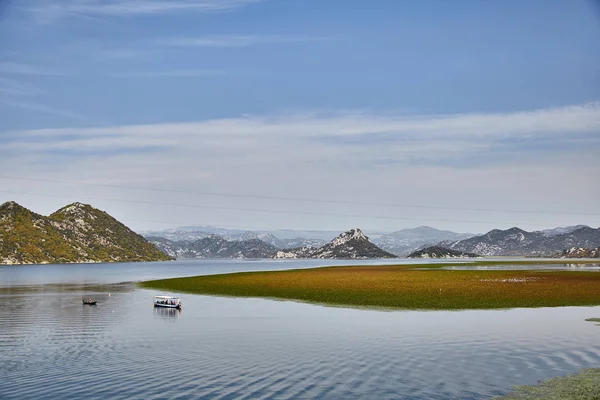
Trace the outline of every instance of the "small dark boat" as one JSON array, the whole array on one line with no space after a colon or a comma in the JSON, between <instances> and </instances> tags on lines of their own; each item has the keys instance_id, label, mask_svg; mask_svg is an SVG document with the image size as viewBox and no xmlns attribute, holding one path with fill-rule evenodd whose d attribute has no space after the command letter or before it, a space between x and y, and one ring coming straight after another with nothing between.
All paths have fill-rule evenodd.
<instances>
[{"instance_id":1,"label":"small dark boat","mask_svg":"<svg viewBox=\"0 0 600 400\"><path fill-rule=\"evenodd\" d=\"M88 300L83 300L83 304L86 305L96 305L97 303L97 301L94 301L90 299Z\"/></svg>"}]
</instances>

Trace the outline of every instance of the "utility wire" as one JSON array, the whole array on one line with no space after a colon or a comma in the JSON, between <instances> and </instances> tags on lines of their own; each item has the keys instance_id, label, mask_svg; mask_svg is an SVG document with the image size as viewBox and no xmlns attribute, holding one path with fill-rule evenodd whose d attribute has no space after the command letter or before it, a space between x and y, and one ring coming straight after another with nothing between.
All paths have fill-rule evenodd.
<instances>
[{"instance_id":1,"label":"utility wire","mask_svg":"<svg viewBox=\"0 0 600 400\"><path fill-rule=\"evenodd\" d=\"M73 196L28 192L4 190L0 190L0 193L6 193L28 195L60 198L79 199L125 203L154 205L183 207L207 209L214 209L234 211L244 211L259 212L279 214L307 215L318 216L327 216L353 218L374 219L399 220L425 221L440 222L474 223L485 224L504 224L508 223L518 225L533 225L529 223L505 221L484 221L445 219L439 219L408 217L380 216L352 214L330 213L309 212L299 211L288 211L252 208L217 206L158 202L139 200L131 200L108 198L104 198L81 196Z\"/></svg>"},{"instance_id":2,"label":"utility wire","mask_svg":"<svg viewBox=\"0 0 600 400\"><path fill-rule=\"evenodd\" d=\"M355 205L366 206L392 207L397 208L409 208L466 211L489 212L520 213L550 215L600 216L598 213L587 213L557 212L534 210L474 208L450 207L425 205L403 204L368 202L362 202L343 200L331 200L270 196L215 192L173 189L159 188L153 188L92 183L58 180L19 177L0 175L0 179L4 179L29 181L67 184L74 185L82 185L96 187L103 187L123 189L142 190L160 192L181 193L228 197L241 198L250 198L267 200L290 201L314 203Z\"/></svg>"}]
</instances>

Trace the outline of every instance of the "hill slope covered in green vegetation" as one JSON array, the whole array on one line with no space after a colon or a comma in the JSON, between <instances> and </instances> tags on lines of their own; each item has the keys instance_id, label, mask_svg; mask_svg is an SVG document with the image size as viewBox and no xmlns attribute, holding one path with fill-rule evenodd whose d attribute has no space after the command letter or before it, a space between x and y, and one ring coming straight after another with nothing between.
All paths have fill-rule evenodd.
<instances>
[{"instance_id":1,"label":"hill slope covered in green vegetation","mask_svg":"<svg viewBox=\"0 0 600 400\"><path fill-rule=\"evenodd\" d=\"M146 240L106 213L86 204L74 203L64 207L47 217L37 214L14 202L8 202L0 205L0 264L64 263L73 262L113 262L170 260L171 258Z\"/></svg>"}]
</instances>

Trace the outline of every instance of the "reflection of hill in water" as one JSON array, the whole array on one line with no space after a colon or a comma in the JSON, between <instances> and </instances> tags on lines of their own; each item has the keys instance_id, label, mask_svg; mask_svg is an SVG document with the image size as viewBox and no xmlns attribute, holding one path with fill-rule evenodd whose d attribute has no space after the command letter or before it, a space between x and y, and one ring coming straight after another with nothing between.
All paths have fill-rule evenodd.
<instances>
[{"instance_id":1,"label":"reflection of hill in water","mask_svg":"<svg viewBox=\"0 0 600 400\"><path fill-rule=\"evenodd\" d=\"M157 318L162 318L168 320L175 321L179 318L180 312L180 310L172 308L154 307L154 316Z\"/></svg>"}]
</instances>

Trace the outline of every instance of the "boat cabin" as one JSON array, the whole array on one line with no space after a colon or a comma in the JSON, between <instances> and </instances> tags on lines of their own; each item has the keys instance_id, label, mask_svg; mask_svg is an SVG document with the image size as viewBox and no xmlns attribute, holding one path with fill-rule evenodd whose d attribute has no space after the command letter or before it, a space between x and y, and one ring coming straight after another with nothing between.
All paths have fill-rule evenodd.
<instances>
[{"instance_id":1,"label":"boat cabin","mask_svg":"<svg viewBox=\"0 0 600 400\"><path fill-rule=\"evenodd\" d=\"M167 296L154 296L153 301L154 307L176 308L180 309L182 304L179 298L175 297Z\"/></svg>"}]
</instances>

